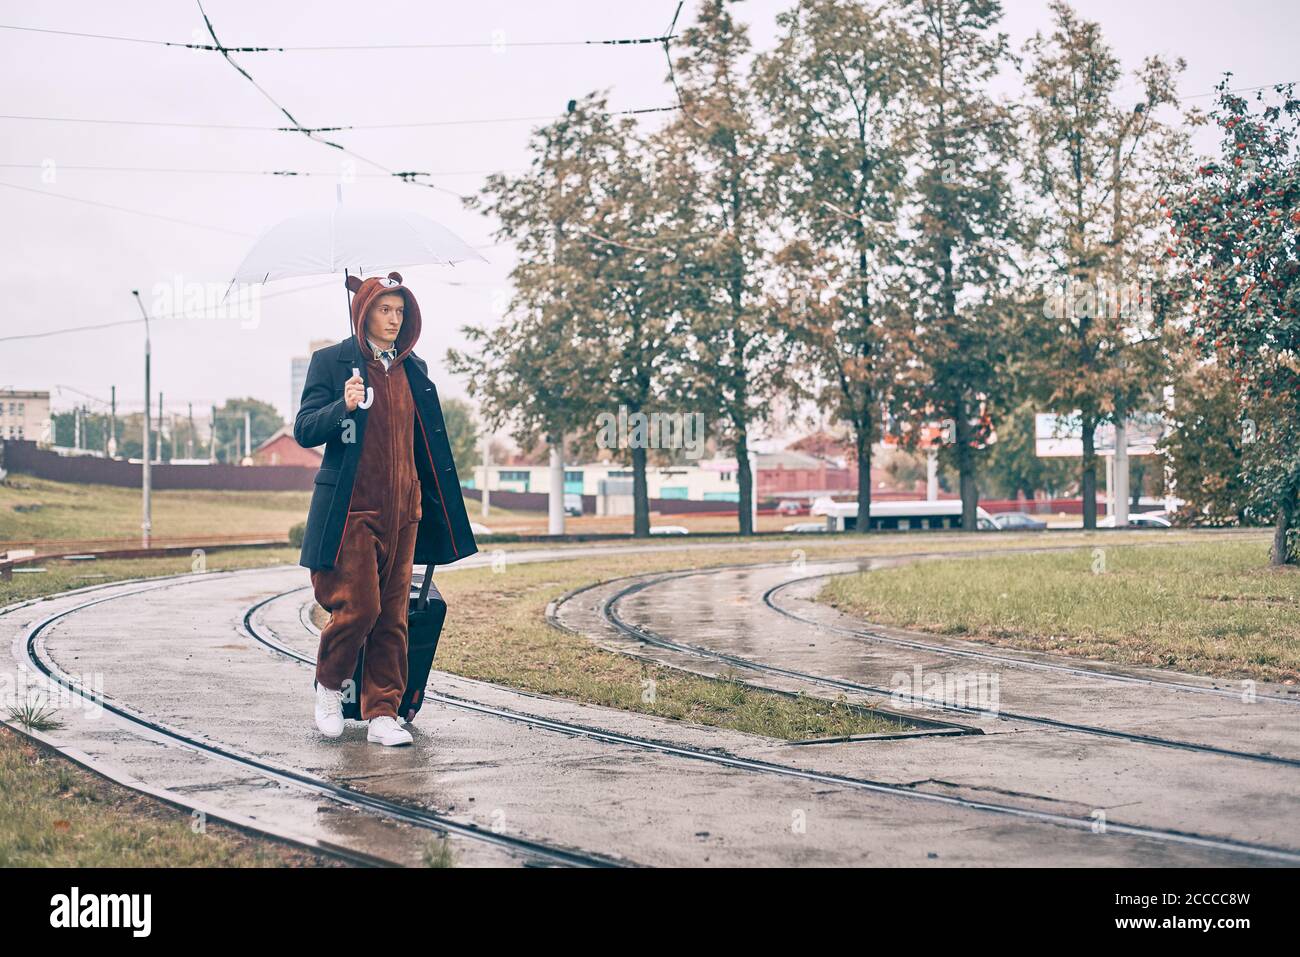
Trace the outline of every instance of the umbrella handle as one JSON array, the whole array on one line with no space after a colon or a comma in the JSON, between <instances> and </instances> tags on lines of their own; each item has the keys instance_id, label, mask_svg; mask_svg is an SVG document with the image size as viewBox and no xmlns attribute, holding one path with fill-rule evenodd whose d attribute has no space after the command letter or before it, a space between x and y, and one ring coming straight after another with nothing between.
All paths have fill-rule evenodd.
<instances>
[{"instance_id":1,"label":"umbrella handle","mask_svg":"<svg viewBox=\"0 0 1300 957\"><path fill-rule=\"evenodd\" d=\"M373 387L366 386L366 397L363 402L358 403L358 407L362 409L369 409L373 403L374 393ZM353 376L360 376L360 371L357 367L353 367Z\"/></svg>"}]
</instances>

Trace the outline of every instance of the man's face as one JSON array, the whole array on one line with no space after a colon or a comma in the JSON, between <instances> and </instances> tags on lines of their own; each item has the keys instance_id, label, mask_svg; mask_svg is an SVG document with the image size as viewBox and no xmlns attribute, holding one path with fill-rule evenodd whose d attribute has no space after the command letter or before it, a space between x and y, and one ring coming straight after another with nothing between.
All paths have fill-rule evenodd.
<instances>
[{"instance_id":1,"label":"man's face","mask_svg":"<svg viewBox=\"0 0 1300 957\"><path fill-rule=\"evenodd\" d=\"M377 297L369 306L366 317L366 335L377 342L386 344L394 342L400 330L404 317L404 296L399 293L388 293Z\"/></svg>"}]
</instances>

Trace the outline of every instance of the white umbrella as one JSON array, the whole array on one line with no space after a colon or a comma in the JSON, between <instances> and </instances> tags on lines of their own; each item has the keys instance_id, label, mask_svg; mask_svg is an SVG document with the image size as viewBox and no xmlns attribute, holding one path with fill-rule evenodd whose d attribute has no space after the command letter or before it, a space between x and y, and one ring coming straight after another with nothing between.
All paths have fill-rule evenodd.
<instances>
[{"instance_id":1,"label":"white umbrella","mask_svg":"<svg viewBox=\"0 0 1300 957\"><path fill-rule=\"evenodd\" d=\"M364 272L418 264L454 264L472 259L487 262L486 258L445 227L423 215L409 210L344 206L341 199L332 210L303 213L280 222L262 234L240 264L231 283L262 283L288 278L337 273L345 274L345 301L349 304L349 330L351 326L350 295L346 287L346 277L350 271L364 276ZM370 406L373 397L369 389L363 408Z\"/></svg>"},{"instance_id":2,"label":"white umbrella","mask_svg":"<svg viewBox=\"0 0 1300 957\"><path fill-rule=\"evenodd\" d=\"M268 229L258 240L235 272L234 282L261 283L280 279L351 271L358 273L418 264L453 264L469 260L488 261L447 228L421 214L407 210L354 207L340 203L328 211L315 211L293 216Z\"/></svg>"}]
</instances>

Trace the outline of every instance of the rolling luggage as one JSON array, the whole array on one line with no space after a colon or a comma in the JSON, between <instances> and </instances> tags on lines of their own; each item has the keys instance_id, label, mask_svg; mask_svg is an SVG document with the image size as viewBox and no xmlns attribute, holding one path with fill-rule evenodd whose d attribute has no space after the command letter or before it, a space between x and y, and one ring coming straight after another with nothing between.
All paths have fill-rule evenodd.
<instances>
[{"instance_id":1,"label":"rolling luggage","mask_svg":"<svg viewBox=\"0 0 1300 957\"><path fill-rule=\"evenodd\" d=\"M413 581L408 616L408 679L398 712L408 722L413 721L423 703L425 689L447 610L447 604L432 581L433 564L428 564L417 590ZM364 645L353 674L353 694L345 694L342 707L344 718L362 720L360 700L364 662Z\"/></svg>"}]
</instances>

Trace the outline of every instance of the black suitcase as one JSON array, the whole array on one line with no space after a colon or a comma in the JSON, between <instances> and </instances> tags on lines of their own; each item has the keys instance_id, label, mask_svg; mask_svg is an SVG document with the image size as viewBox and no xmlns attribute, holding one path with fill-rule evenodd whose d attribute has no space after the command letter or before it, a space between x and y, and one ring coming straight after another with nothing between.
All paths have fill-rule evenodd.
<instances>
[{"instance_id":1,"label":"black suitcase","mask_svg":"<svg viewBox=\"0 0 1300 957\"><path fill-rule=\"evenodd\" d=\"M408 616L408 674L407 685L399 707L398 715L410 723L423 705L425 689L447 610L447 604L432 581L433 564L428 564L418 588L413 581ZM343 718L362 720L360 700L364 662L364 644L353 676L351 689L345 690L342 706Z\"/></svg>"}]
</instances>

